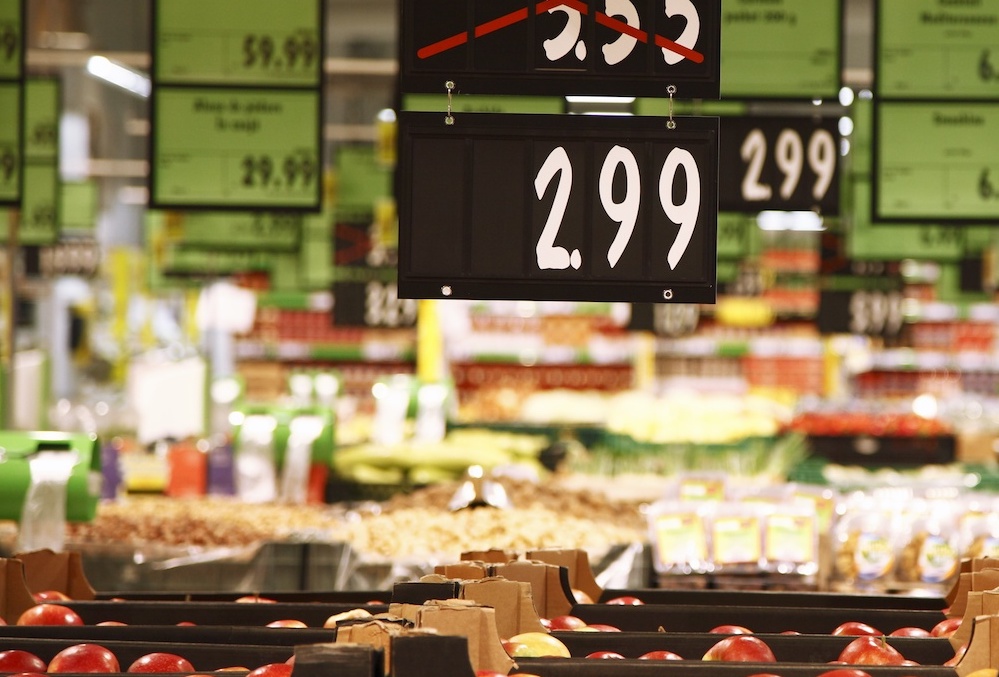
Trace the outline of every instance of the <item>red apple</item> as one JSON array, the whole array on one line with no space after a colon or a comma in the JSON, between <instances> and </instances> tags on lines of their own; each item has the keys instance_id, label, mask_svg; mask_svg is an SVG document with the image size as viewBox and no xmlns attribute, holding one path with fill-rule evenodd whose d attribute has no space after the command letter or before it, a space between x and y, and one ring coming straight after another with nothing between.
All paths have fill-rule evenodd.
<instances>
[{"instance_id":1,"label":"red apple","mask_svg":"<svg viewBox=\"0 0 999 677\"><path fill-rule=\"evenodd\" d=\"M881 636L883 633L866 623L855 621L849 621L843 623L834 629L831 634L837 636Z\"/></svg>"},{"instance_id":2,"label":"red apple","mask_svg":"<svg viewBox=\"0 0 999 677\"><path fill-rule=\"evenodd\" d=\"M36 603L47 602L71 601L71 597L59 590L45 590L32 593L32 597Z\"/></svg>"},{"instance_id":3,"label":"red apple","mask_svg":"<svg viewBox=\"0 0 999 677\"><path fill-rule=\"evenodd\" d=\"M106 648L97 644L83 643L70 646L57 653L49 662L48 673L116 673L120 672L119 662L114 654Z\"/></svg>"},{"instance_id":4,"label":"red apple","mask_svg":"<svg viewBox=\"0 0 999 677\"><path fill-rule=\"evenodd\" d=\"M97 626L126 626L127 624L123 622L119 621L111 620L103 621L96 623Z\"/></svg>"},{"instance_id":5,"label":"red apple","mask_svg":"<svg viewBox=\"0 0 999 677\"><path fill-rule=\"evenodd\" d=\"M135 660L128 668L126 672L133 673L189 673L194 672L194 667L187 659L175 654L164 652L153 652L144 655Z\"/></svg>"},{"instance_id":6,"label":"red apple","mask_svg":"<svg viewBox=\"0 0 999 677\"><path fill-rule=\"evenodd\" d=\"M750 662L776 662L776 658L769 647L759 638L751 634L737 634L725 638L713 645L703 656L703 660Z\"/></svg>"},{"instance_id":7,"label":"red apple","mask_svg":"<svg viewBox=\"0 0 999 677\"><path fill-rule=\"evenodd\" d=\"M798 631L792 630L786 630L781 632L778 634L785 635L801 635L802 633Z\"/></svg>"},{"instance_id":8,"label":"red apple","mask_svg":"<svg viewBox=\"0 0 999 677\"><path fill-rule=\"evenodd\" d=\"M637 658L645 660L684 660L681 656L671 651L665 650L652 650L641 655Z\"/></svg>"},{"instance_id":9,"label":"red apple","mask_svg":"<svg viewBox=\"0 0 999 677\"><path fill-rule=\"evenodd\" d=\"M885 637L859 636L848 644L839 655L838 660L854 665L901 665L905 659L903 655L886 641Z\"/></svg>"},{"instance_id":10,"label":"red apple","mask_svg":"<svg viewBox=\"0 0 999 677\"><path fill-rule=\"evenodd\" d=\"M859 669L849 668L839 668L822 673L817 677L871 677L869 673Z\"/></svg>"},{"instance_id":11,"label":"red apple","mask_svg":"<svg viewBox=\"0 0 999 677\"><path fill-rule=\"evenodd\" d=\"M640 598L628 595L624 595L609 599L604 603L614 605L643 605L644 603Z\"/></svg>"},{"instance_id":12,"label":"red apple","mask_svg":"<svg viewBox=\"0 0 999 677\"><path fill-rule=\"evenodd\" d=\"M0 673L38 672L42 673L46 672L47 668L45 661L33 654L27 651L15 649L0 651Z\"/></svg>"},{"instance_id":13,"label":"red apple","mask_svg":"<svg viewBox=\"0 0 999 677\"><path fill-rule=\"evenodd\" d=\"M528 646L522 642L514 642L508 639L501 639L501 645L509 656L518 655L524 656Z\"/></svg>"},{"instance_id":14,"label":"red apple","mask_svg":"<svg viewBox=\"0 0 999 677\"><path fill-rule=\"evenodd\" d=\"M724 624L715 627L708 631L709 633L718 634L754 634L751 630L743 626L739 625Z\"/></svg>"},{"instance_id":15,"label":"red apple","mask_svg":"<svg viewBox=\"0 0 999 677\"><path fill-rule=\"evenodd\" d=\"M930 631L931 636L936 637L949 637L954 634L961 625L964 617L951 617L943 620L936 624Z\"/></svg>"},{"instance_id":16,"label":"red apple","mask_svg":"<svg viewBox=\"0 0 999 677\"><path fill-rule=\"evenodd\" d=\"M66 606L49 603L41 603L29 608L22 613L17 622L18 626L40 626L71 625L76 626L84 624L80 616L74 611Z\"/></svg>"},{"instance_id":17,"label":"red apple","mask_svg":"<svg viewBox=\"0 0 999 677\"><path fill-rule=\"evenodd\" d=\"M780 675L776 675L772 673L754 673L754 674L747 676L750 677L781 677Z\"/></svg>"},{"instance_id":18,"label":"red apple","mask_svg":"<svg viewBox=\"0 0 999 677\"><path fill-rule=\"evenodd\" d=\"M588 629L592 631L607 632L620 632L620 628L612 625L596 623L597 624L590 624L581 629Z\"/></svg>"},{"instance_id":19,"label":"red apple","mask_svg":"<svg viewBox=\"0 0 999 677\"><path fill-rule=\"evenodd\" d=\"M281 619L270 622L265 627L274 628L304 628L308 627L307 624L302 621L295 619Z\"/></svg>"},{"instance_id":20,"label":"red apple","mask_svg":"<svg viewBox=\"0 0 999 677\"><path fill-rule=\"evenodd\" d=\"M929 631L923 628L911 626L904 626L894 630L888 635L894 637L927 637L931 636Z\"/></svg>"},{"instance_id":21,"label":"red apple","mask_svg":"<svg viewBox=\"0 0 999 677\"><path fill-rule=\"evenodd\" d=\"M271 663L263 665L249 672L246 677L290 677L292 673L293 667L284 662L278 663Z\"/></svg>"},{"instance_id":22,"label":"red apple","mask_svg":"<svg viewBox=\"0 0 999 677\"><path fill-rule=\"evenodd\" d=\"M959 663L966 653L968 648L968 643L964 643L957 649L954 656L943 663L944 666L953 667Z\"/></svg>"},{"instance_id":23,"label":"red apple","mask_svg":"<svg viewBox=\"0 0 999 677\"><path fill-rule=\"evenodd\" d=\"M549 619L551 630L573 630L587 626L587 623L579 617L572 615L560 615Z\"/></svg>"},{"instance_id":24,"label":"red apple","mask_svg":"<svg viewBox=\"0 0 999 677\"><path fill-rule=\"evenodd\" d=\"M7 677L46 677L46 675L42 673L34 672L23 672L19 673L13 673Z\"/></svg>"},{"instance_id":25,"label":"red apple","mask_svg":"<svg viewBox=\"0 0 999 677\"><path fill-rule=\"evenodd\" d=\"M573 588L572 592L575 602L579 604L594 604L594 601L592 597L584 591L579 589Z\"/></svg>"},{"instance_id":26,"label":"red apple","mask_svg":"<svg viewBox=\"0 0 999 677\"><path fill-rule=\"evenodd\" d=\"M275 599L265 597L258 595L245 595L237 598L234 601L238 603L276 603Z\"/></svg>"},{"instance_id":27,"label":"red apple","mask_svg":"<svg viewBox=\"0 0 999 677\"><path fill-rule=\"evenodd\" d=\"M193 626L197 625L193 622L189 621L181 621L177 623L176 622L176 626Z\"/></svg>"},{"instance_id":28,"label":"red apple","mask_svg":"<svg viewBox=\"0 0 999 677\"><path fill-rule=\"evenodd\" d=\"M625 657L621 654L617 652L604 650L595 651L585 656L585 658L596 659L624 659Z\"/></svg>"}]
</instances>

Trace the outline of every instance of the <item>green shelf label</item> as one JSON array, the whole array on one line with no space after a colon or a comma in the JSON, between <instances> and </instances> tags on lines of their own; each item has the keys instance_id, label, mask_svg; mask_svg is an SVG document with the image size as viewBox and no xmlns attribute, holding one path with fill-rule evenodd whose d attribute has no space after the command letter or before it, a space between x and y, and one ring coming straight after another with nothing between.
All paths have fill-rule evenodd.
<instances>
[{"instance_id":1,"label":"green shelf label","mask_svg":"<svg viewBox=\"0 0 999 677\"><path fill-rule=\"evenodd\" d=\"M4 124L0 124L0 204L18 204L21 197L21 176L22 166L21 143L21 105L22 89L20 83L0 83L0 120L5 120Z\"/></svg>"},{"instance_id":2,"label":"green shelf label","mask_svg":"<svg viewBox=\"0 0 999 677\"><path fill-rule=\"evenodd\" d=\"M19 80L23 73L23 0L0 0L0 80Z\"/></svg>"}]
</instances>

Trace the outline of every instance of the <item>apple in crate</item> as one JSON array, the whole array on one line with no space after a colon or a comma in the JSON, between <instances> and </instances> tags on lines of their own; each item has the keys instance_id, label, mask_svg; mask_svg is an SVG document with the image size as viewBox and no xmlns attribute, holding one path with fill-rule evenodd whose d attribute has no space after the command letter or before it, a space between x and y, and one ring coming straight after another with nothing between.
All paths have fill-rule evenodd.
<instances>
[{"instance_id":1,"label":"apple in crate","mask_svg":"<svg viewBox=\"0 0 999 677\"><path fill-rule=\"evenodd\" d=\"M955 633L960 627L964 617L951 617L943 620L936 624L930 631L931 636L936 637L949 637Z\"/></svg>"},{"instance_id":2,"label":"apple in crate","mask_svg":"<svg viewBox=\"0 0 999 677\"><path fill-rule=\"evenodd\" d=\"M530 631L515 635L507 639L504 646L511 657L562 657L567 658L572 656L565 644L560 640L545 632Z\"/></svg>"},{"instance_id":3,"label":"apple in crate","mask_svg":"<svg viewBox=\"0 0 999 677\"><path fill-rule=\"evenodd\" d=\"M895 629L888 636L895 637L920 637L922 638L931 636L930 631L923 628L912 626L906 626Z\"/></svg>"},{"instance_id":4,"label":"apple in crate","mask_svg":"<svg viewBox=\"0 0 999 677\"><path fill-rule=\"evenodd\" d=\"M906 659L900 652L888 643L884 637L861 636L850 642L841 652L837 660L853 665L903 665Z\"/></svg>"},{"instance_id":5,"label":"apple in crate","mask_svg":"<svg viewBox=\"0 0 999 677\"><path fill-rule=\"evenodd\" d=\"M776 658L767 644L753 634L737 634L725 638L713 645L703 656L703 660L714 661L753 662L776 662Z\"/></svg>"},{"instance_id":6,"label":"apple in crate","mask_svg":"<svg viewBox=\"0 0 999 677\"><path fill-rule=\"evenodd\" d=\"M624 659L625 657L621 654L615 651L599 650L586 655L585 658L592 659Z\"/></svg>"},{"instance_id":7,"label":"apple in crate","mask_svg":"<svg viewBox=\"0 0 999 677\"><path fill-rule=\"evenodd\" d=\"M604 603L612 605L642 605L645 603L640 598L628 595L624 595L609 599Z\"/></svg>"},{"instance_id":8,"label":"apple in crate","mask_svg":"<svg viewBox=\"0 0 999 677\"><path fill-rule=\"evenodd\" d=\"M41 603L27 609L18 617L17 626L51 626L62 625L83 626L83 620L75 611L66 606L50 603Z\"/></svg>"},{"instance_id":9,"label":"apple in crate","mask_svg":"<svg viewBox=\"0 0 999 677\"><path fill-rule=\"evenodd\" d=\"M127 669L127 673L189 673L194 672L194 668L190 661L176 654L165 652L153 652L144 655L135 660Z\"/></svg>"},{"instance_id":10,"label":"apple in crate","mask_svg":"<svg viewBox=\"0 0 999 677\"><path fill-rule=\"evenodd\" d=\"M575 630L581 628L586 627L587 623L579 617L572 615L560 615L549 619L548 627L552 630Z\"/></svg>"},{"instance_id":11,"label":"apple in crate","mask_svg":"<svg viewBox=\"0 0 999 677\"><path fill-rule=\"evenodd\" d=\"M839 668L821 673L818 677L871 677L869 673L860 669L852 668Z\"/></svg>"},{"instance_id":12,"label":"apple in crate","mask_svg":"<svg viewBox=\"0 0 999 677\"><path fill-rule=\"evenodd\" d=\"M117 673L121 671L116 655L108 649L100 645L91 643L82 643L69 646L56 654L49 663L48 673Z\"/></svg>"},{"instance_id":13,"label":"apple in crate","mask_svg":"<svg viewBox=\"0 0 999 677\"><path fill-rule=\"evenodd\" d=\"M752 630L744 626L729 624L724 624L722 625L716 626L709 631L709 633L716 634L753 634Z\"/></svg>"},{"instance_id":14,"label":"apple in crate","mask_svg":"<svg viewBox=\"0 0 999 677\"><path fill-rule=\"evenodd\" d=\"M831 634L835 636L881 636L883 633L866 623L855 621L849 621L843 623L835 628Z\"/></svg>"},{"instance_id":15,"label":"apple in crate","mask_svg":"<svg viewBox=\"0 0 999 677\"><path fill-rule=\"evenodd\" d=\"M71 597L65 593L58 590L44 590L42 591L32 593L32 598L36 603L49 602L71 601Z\"/></svg>"},{"instance_id":16,"label":"apple in crate","mask_svg":"<svg viewBox=\"0 0 999 677\"><path fill-rule=\"evenodd\" d=\"M641 655L637 658L644 660L684 660L681 656L669 650L652 650Z\"/></svg>"},{"instance_id":17,"label":"apple in crate","mask_svg":"<svg viewBox=\"0 0 999 677\"><path fill-rule=\"evenodd\" d=\"M260 666L249 672L245 677L290 677L294 667L285 662L280 663L271 663Z\"/></svg>"},{"instance_id":18,"label":"apple in crate","mask_svg":"<svg viewBox=\"0 0 999 677\"><path fill-rule=\"evenodd\" d=\"M16 649L8 649L10 650L0 651L0 674L30 672L46 673L47 668L46 662L34 654L27 651Z\"/></svg>"}]
</instances>

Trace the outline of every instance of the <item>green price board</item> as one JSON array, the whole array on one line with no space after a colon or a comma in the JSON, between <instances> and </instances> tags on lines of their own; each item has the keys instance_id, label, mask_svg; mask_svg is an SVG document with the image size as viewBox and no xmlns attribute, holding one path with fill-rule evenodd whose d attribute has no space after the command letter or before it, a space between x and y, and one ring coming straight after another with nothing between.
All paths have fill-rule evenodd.
<instances>
[{"instance_id":1,"label":"green price board","mask_svg":"<svg viewBox=\"0 0 999 677\"><path fill-rule=\"evenodd\" d=\"M842 0L725 0L722 7L721 46L721 93L723 98L837 98L841 85L842 39Z\"/></svg>"},{"instance_id":2,"label":"green price board","mask_svg":"<svg viewBox=\"0 0 999 677\"><path fill-rule=\"evenodd\" d=\"M24 84L25 107L24 142L24 155L26 162L39 161L48 161L53 162L58 160L58 131L61 106L59 81L51 78L27 78Z\"/></svg>"},{"instance_id":3,"label":"green price board","mask_svg":"<svg viewBox=\"0 0 999 677\"><path fill-rule=\"evenodd\" d=\"M275 214L263 212L185 212L169 214L167 218L169 242L205 249L236 250L297 250L301 240L304 216L300 214Z\"/></svg>"},{"instance_id":4,"label":"green price board","mask_svg":"<svg viewBox=\"0 0 999 677\"><path fill-rule=\"evenodd\" d=\"M22 0L0 0L0 80L19 80L23 73L23 40L24 28Z\"/></svg>"},{"instance_id":5,"label":"green price board","mask_svg":"<svg viewBox=\"0 0 999 677\"><path fill-rule=\"evenodd\" d=\"M999 0L878 0L876 12L876 89L879 96L885 98L933 99L999 99Z\"/></svg>"},{"instance_id":6,"label":"green price board","mask_svg":"<svg viewBox=\"0 0 999 677\"><path fill-rule=\"evenodd\" d=\"M873 221L903 220L968 223L977 222L995 222L999 211L999 104L977 103L914 103L882 102L875 106L874 188Z\"/></svg>"},{"instance_id":7,"label":"green price board","mask_svg":"<svg viewBox=\"0 0 999 677\"><path fill-rule=\"evenodd\" d=\"M321 162L320 151L321 95L320 90L226 89L161 87L154 90L152 138L151 207L170 209L194 208L277 209L319 210L321 195Z\"/></svg>"},{"instance_id":8,"label":"green price board","mask_svg":"<svg viewBox=\"0 0 999 677\"><path fill-rule=\"evenodd\" d=\"M57 163L27 163L24 168L24 183L20 225L18 233L18 240L21 245L45 245L54 244L58 238L59 172Z\"/></svg>"},{"instance_id":9,"label":"green price board","mask_svg":"<svg viewBox=\"0 0 999 677\"><path fill-rule=\"evenodd\" d=\"M191 84L258 85L276 87L319 86L322 78L323 16L321 0L240 0L239 5L201 0L159 0L154 3L154 25L153 78L158 84Z\"/></svg>"},{"instance_id":10,"label":"green price board","mask_svg":"<svg viewBox=\"0 0 999 677\"><path fill-rule=\"evenodd\" d=\"M4 124L0 124L0 205L12 205L19 203L21 195L21 123L22 88L20 83L0 83L0 120L5 120Z\"/></svg>"}]
</instances>

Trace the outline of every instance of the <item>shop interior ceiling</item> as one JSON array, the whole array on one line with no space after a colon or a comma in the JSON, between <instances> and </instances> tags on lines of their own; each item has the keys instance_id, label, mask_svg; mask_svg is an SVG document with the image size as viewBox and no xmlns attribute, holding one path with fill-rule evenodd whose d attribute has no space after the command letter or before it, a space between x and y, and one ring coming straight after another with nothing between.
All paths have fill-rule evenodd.
<instances>
[{"instance_id":1,"label":"shop interior ceiling","mask_svg":"<svg viewBox=\"0 0 999 677\"><path fill-rule=\"evenodd\" d=\"M62 171L64 178L98 179L102 209L97 225L97 237L103 245L141 245L149 130L148 101L107 85L86 75L87 58L100 53L138 70L148 72L151 0L27 0L29 37L26 67L30 75L58 75L62 80L64 113ZM326 69L328 86L326 132L327 146L346 141L368 140L374 134L371 123L378 111L391 105L398 25L395 0L327 0ZM844 83L859 90L870 86L872 78L872 30L873 0L844 0ZM234 12L240 3L232 2Z\"/></svg>"}]
</instances>

